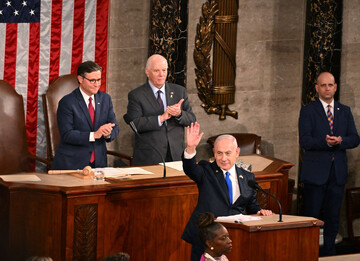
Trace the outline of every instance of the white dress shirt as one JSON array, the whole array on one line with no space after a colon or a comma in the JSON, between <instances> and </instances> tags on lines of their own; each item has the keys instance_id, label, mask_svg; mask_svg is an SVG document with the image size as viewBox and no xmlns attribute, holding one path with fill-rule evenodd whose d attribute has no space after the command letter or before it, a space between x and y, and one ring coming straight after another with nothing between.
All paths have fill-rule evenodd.
<instances>
[{"instance_id":1,"label":"white dress shirt","mask_svg":"<svg viewBox=\"0 0 360 261\"><path fill-rule=\"evenodd\" d=\"M95 99L94 95L90 96L88 96L85 92L83 92L81 88L79 88L81 93L83 97L87 107L89 106L89 99L91 96L92 100L92 103L94 110L95 113ZM90 142L95 142L94 133L95 132L90 132L89 139Z\"/></svg>"}]
</instances>

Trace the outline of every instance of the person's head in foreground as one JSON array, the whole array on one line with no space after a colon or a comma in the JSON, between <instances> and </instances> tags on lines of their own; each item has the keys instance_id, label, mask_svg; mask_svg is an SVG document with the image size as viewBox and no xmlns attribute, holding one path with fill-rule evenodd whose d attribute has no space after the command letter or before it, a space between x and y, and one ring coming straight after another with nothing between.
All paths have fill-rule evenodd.
<instances>
[{"instance_id":1,"label":"person's head in foreground","mask_svg":"<svg viewBox=\"0 0 360 261\"><path fill-rule=\"evenodd\" d=\"M129 254L122 252L114 254L108 256L101 260L104 261L129 261L130 259L130 258Z\"/></svg>"},{"instance_id":2,"label":"person's head in foreground","mask_svg":"<svg viewBox=\"0 0 360 261\"><path fill-rule=\"evenodd\" d=\"M219 260L228 260L224 254L229 253L232 249L232 242L230 238L229 239L229 234L226 228L221 224L214 221L214 215L210 212L206 212L199 215L198 220L199 234L200 240L204 246L205 252L200 260L208 260L208 257L216 258L223 257Z\"/></svg>"}]
</instances>

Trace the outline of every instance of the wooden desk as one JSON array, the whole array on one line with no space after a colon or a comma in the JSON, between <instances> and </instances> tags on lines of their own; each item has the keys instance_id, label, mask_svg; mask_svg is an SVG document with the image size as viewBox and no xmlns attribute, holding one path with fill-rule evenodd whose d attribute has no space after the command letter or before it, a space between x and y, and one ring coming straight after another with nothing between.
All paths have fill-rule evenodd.
<instances>
[{"instance_id":1,"label":"wooden desk","mask_svg":"<svg viewBox=\"0 0 360 261\"><path fill-rule=\"evenodd\" d=\"M182 172L167 167L168 178L162 179L162 166L156 165L143 168L156 174L150 176L146 175L134 175L129 178L112 183L103 181L83 180L67 175L56 176L36 173L43 181L18 183L0 181L0 246L1 260L22 261L33 255L51 256L55 260L100 260L105 256L121 251L129 253L132 260L189 260L191 246L180 239L183 230L197 202L198 191L195 183ZM272 158L272 164L265 170L255 174L261 185L268 184L268 189L281 200L286 200L286 197L276 193L287 193L287 188L283 188L289 164Z\"/></svg>"},{"instance_id":2,"label":"wooden desk","mask_svg":"<svg viewBox=\"0 0 360 261\"><path fill-rule=\"evenodd\" d=\"M253 167L252 171L254 174L257 181L262 188L269 193L275 196L279 201L281 205L283 213L290 214L289 211L287 199L288 195L288 176L290 168L295 165L294 164L277 159L261 155L254 154L250 155L242 155L238 157L246 164L251 164ZM264 193L260 192L258 194L258 200L261 207L265 209L272 209L275 213L279 213L279 209L277 203L269 196Z\"/></svg>"},{"instance_id":3,"label":"wooden desk","mask_svg":"<svg viewBox=\"0 0 360 261\"><path fill-rule=\"evenodd\" d=\"M265 260L270 261L284 260L301 261L317 261L319 254L319 227L323 225L323 221L310 217L306 217L283 215L283 222L276 222L280 219L278 215L262 217L262 220L248 221L238 224L221 222L228 230L230 238L233 242L233 248L232 252L227 254L228 260L245 261L261 261Z\"/></svg>"}]
</instances>

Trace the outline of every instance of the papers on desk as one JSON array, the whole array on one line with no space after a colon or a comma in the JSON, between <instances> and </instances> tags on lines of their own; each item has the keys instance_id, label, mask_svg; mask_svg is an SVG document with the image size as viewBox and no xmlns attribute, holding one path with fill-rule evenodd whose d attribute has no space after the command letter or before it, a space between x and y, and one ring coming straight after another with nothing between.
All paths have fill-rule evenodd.
<instances>
[{"instance_id":1,"label":"papers on desk","mask_svg":"<svg viewBox=\"0 0 360 261\"><path fill-rule=\"evenodd\" d=\"M166 167L169 167L175 169L179 171L183 171L183 168L182 161L175 161L171 162L167 162L165 163ZM163 165L163 163L159 163L159 165Z\"/></svg>"},{"instance_id":2,"label":"papers on desk","mask_svg":"<svg viewBox=\"0 0 360 261\"><path fill-rule=\"evenodd\" d=\"M217 223L218 222L235 223L240 223L246 221L261 220L261 217L259 216L252 216L248 215L238 214L239 215L224 216L220 216L216 218Z\"/></svg>"},{"instance_id":3,"label":"papers on desk","mask_svg":"<svg viewBox=\"0 0 360 261\"><path fill-rule=\"evenodd\" d=\"M118 177L132 175L150 175L155 173L150 172L138 167L122 168L117 168L107 167L105 168L96 168L97 171L103 171L106 178L107 177Z\"/></svg>"},{"instance_id":4,"label":"papers on desk","mask_svg":"<svg viewBox=\"0 0 360 261\"><path fill-rule=\"evenodd\" d=\"M4 180L2 181L9 182L19 182L36 181L41 181L41 180L38 176L31 174L14 174L10 175L0 175L0 178Z\"/></svg>"}]
</instances>

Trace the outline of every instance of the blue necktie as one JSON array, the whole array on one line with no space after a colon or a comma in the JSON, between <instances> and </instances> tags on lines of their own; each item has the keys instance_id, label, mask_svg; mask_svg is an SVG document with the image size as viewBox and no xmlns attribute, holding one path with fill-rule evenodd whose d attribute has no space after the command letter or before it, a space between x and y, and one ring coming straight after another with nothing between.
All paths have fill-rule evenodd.
<instances>
[{"instance_id":1,"label":"blue necktie","mask_svg":"<svg viewBox=\"0 0 360 261\"><path fill-rule=\"evenodd\" d=\"M233 200L232 184L232 183L230 179L230 173L228 172L226 172L226 175L225 180L227 184L229 195L230 200L230 204L232 204Z\"/></svg>"}]
</instances>

